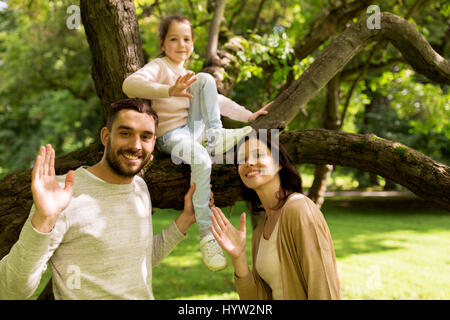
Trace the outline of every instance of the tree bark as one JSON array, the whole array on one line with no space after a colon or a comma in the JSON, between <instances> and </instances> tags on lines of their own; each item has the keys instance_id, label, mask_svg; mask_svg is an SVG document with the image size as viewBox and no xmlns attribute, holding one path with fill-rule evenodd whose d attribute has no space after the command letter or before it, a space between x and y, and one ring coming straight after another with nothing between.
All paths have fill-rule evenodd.
<instances>
[{"instance_id":1,"label":"tree bark","mask_svg":"<svg viewBox=\"0 0 450 320\"><path fill-rule=\"evenodd\" d=\"M132 0L98 0L94 1L88 0L80 0L81 15L93 59L92 75L97 93L100 99L104 112L105 117L109 111L109 106L113 102L126 97L122 90L122 83L127 76L143 66L145 62L142 47L142 40L140 36L134 1Z\"/></svg>"},{"instance_id":2,"label":"tree bark","mask_svg":"<svg viewBox=\"0 0 450 320\"><path fill-rule=\"evenodd\" d=\"M212 21L211 21L206 52L205 61L205 66L213 65L214 64L218 64L220 61L217 55L217 52L219 36L220 27L221 23L224 18L224 13L226 4L226 0L216 0L215 8Z\"/></svg>"},{"instance_id":3,"label":"tree bark","mask_svg":"<svg viewBox=\"0 0 450 320\"><path fill-rule=\"evenodd\" d=\"M340 85L340 75L339 73L332 79L331 79L327 85L327 97L323 114L323 128L333 130L338 130L343 120L339 118ZM315 166L314 180L308 192L308 197L315 202L318 207L321 207L324 201L324 193L326 192L327 184L329 178L333 169L333 166L329 164L319 164Z\"/></svg>"}]
</instances>

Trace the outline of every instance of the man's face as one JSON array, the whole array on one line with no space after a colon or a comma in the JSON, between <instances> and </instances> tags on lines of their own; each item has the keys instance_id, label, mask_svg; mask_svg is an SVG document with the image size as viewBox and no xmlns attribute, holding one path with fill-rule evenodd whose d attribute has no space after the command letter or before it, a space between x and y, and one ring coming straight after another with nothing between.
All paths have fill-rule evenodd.
<instances>
[{"instance_id":1,"label":"man's face","mask_svg":"<svg viewBox=\"0 0 450 320\"><path fill-rule=\"evenodd\" d=\"M112 124L111 131L104 127L102 133L102 141L105 147L105 154L106 160L111 168L117 175L125 177L131 177L139 173L144 166L150 161L154 147L156 138L155 133L156 129L154 119L147 114L138 112L134 110L125 109L119 111Z\"/></svg>"}]
</instances>

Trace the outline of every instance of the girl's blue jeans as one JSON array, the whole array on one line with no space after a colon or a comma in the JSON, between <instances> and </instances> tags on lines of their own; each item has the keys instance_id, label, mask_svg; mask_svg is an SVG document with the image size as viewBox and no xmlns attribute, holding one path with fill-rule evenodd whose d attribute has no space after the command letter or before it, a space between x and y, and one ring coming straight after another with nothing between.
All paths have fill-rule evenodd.
<instances>
[{"instance_id":1,"label":"girl's blue jeans","mask_svg":"<svg viewBox=\"0 0 450 320\"><path fill-rule=\"evenodd\" d=\"M193 202L196 220L198 225L201 236L210 231L208 226L212 223L209 216L212 213L209 207L210 183L212 164L211 158L205 147L201 144L202 137L204 129L219 129L223 127L220 118L220 111L218 101L218 95L215 80L210 74L204 73L197 73L197 80L192 84L189 90L193 97L190 102L187 124L183 126L171 130L157 139L157 145L160 150L171 155L173 161L178 164L182 161L190 165L191 169L191 184L195 183L196 187L193 197Z\"/></svg>"}]
</instances>

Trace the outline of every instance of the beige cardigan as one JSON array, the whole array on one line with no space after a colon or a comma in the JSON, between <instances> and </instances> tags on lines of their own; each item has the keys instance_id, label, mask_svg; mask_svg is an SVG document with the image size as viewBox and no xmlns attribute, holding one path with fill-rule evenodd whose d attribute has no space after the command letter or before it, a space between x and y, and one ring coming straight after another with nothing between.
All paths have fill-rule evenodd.
<instances>
[{"instance_id":1,"label":"beige cardigan","mask_svg":"<svg viewBox=\"0 0 450 320\"><path fill-rule=\"evenodd\" d=\"M284 300L303 300L340 299L340 286L334 249L330 233L325 220L319 208L307 197L299 193L295 193L289 197L282 209L277 241L277 247L281 265ZM258 274L255 265L260 240L265 222L261 222L253 233L252 244L253 270L246 276L240 279L235 274L235 283L241 300L265 300L272 299L271 289Z\"/></svg>"}]
</instances>

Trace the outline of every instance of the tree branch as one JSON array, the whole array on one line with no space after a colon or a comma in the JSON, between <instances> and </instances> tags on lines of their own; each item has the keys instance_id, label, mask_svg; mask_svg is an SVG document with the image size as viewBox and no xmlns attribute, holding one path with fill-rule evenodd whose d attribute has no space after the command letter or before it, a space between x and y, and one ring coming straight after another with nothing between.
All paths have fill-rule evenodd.
<instances>
[{"instance_id":1,"label":"tree branch","mask_svg":"<svg viewBox=\"0 0 450 320\"><path fill-rule=\"evenodd\" d=\"M450 62L436 53L424 37L418 31L413 24L398 16L388 13L380 13L380 29L367 29L366 22L369 16L365 14L355 23L350 26L321 53L314 62L292 85L276 98L268 110L270 114L258 118L253 124L253 128L284 128L310 100L321 89L365 46L370 42L385 40L390 41L401 53L404 59L412 66L415 71L428 77L433 83L450 84Z\"/></svg>"}]
</instances>

